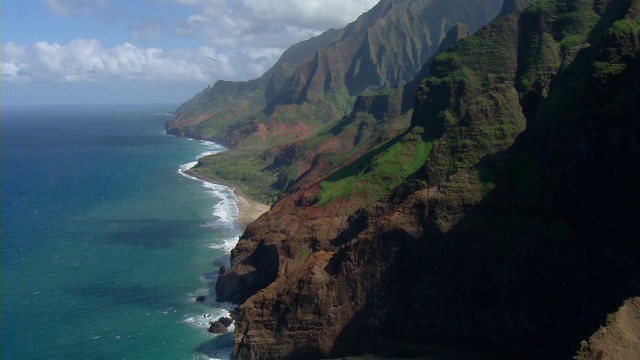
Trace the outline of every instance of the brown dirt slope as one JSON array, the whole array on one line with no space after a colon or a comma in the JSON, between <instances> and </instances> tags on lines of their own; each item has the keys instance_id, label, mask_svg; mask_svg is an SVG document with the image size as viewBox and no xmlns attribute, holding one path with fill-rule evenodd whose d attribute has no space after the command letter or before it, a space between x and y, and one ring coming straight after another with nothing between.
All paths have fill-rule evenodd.
<instances>
[{"instance_id":1,"label":"brown dirt slope","mask_svg":"<svg viewBox=\"0 0 640 360\"><path fill-rule=\"evenodd\" d=\"M590 338L588 342L584 341L576 360L591 360L624 359L629 360L640 359L640 297L636 297L626 300L618 311L608 316L606 326L602 327Z\"/></svg>"}]
</instances>

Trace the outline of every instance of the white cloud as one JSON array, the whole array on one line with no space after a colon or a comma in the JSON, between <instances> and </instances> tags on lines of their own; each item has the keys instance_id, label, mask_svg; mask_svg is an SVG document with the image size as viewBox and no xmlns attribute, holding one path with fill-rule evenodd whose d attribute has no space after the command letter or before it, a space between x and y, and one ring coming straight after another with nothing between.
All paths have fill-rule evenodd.
<instances>
[{"instance_id":1,"label":"white cloud","mask_svg":"<svg viewBox=\"0 0 640 360\"><path fill-rule=\"evenodd\" d=\"M41 0L53 15L66 17L77 16L93 16L104 19L111 26L117 27L123 25L129 30L129 37L118 41L115 46L105 46L97 39L78 38L67 43L59 43L48 39L32 44L19 44L10 41L2 44L1 81L10 84L105 84L119 82L153 84L157 82L171 82L177 86L185 84L213 84L217 79L244 80L259 77L275 63L284 50L294 43L319 34L327 29L342 27L375 5L378 0L191 0L131 0L124 2L105 0ZM193 45L199 43L200 47L189 49L174 48L183 44ZM153 6L160 6L163 11L158 11Z\"/></svg>"},{"instance_id":2,"label":"white cloud","mask_svg":"<svg viewBox=\"0 0 640 360\"><path fill-rule=\"evenodd\" d=\"M203 38L203 42L210 46L231 48L244 47L276 47L283 51L293 43L309 38L329 29L342 27L373 7L379 0L211 0L129 0L125 2L119 2L108 0L42 0L53 14L60 16L92 15L102 18L110 24L117 22L128 24L130 32L129 40L142 45L164 36L190 37ZM158 13L157 7L164 9Z\"/></svg>"},{"instance_id":3,"label":"white cloud","mask_svg":"<svg viewBox=\"0 0 640 360\"><path fill-rule=\"evenodd\" d=\"M2 46L2 81L44 83L57 82L110 81L119 79L143 81L196 82L211 83L220 78L235 79L260 76L276 60L280 53L278 49L254 49L243 51L224 53L212 47L204 46L194 50L177 50L167 51L157 48L142 48L126 43L110 48L103 47L99 41L94 39L76 39L64 45L42 41L28 47L10 42Z\"/></svg>"},{"instance_id":4,"label":"white cloud","mask_svg":"<svg viewBox=\"0 0 640 360\"><path fill-rule=\"evenodd\" d=\"M23 69L26 67L25 60L26 62L26 47L16 44L13 42L8 42L2 46L2 65L0 69L2 79L10 78L15 82L24 82L30 80Z\"/></svg>"},{"instance_id":5,"label":"white cloud","mask_svg":"<svg viewBox=\"0 0 640 360\"><path fill-rule=\"evenodd\" d=\"M61 16L91 15L126 23L130 32L128 41L138 46L151 44L163 46L163 37L183 37L202 38L201 44L212 47L234 60L225 70L217 69L203 72L223 76L232 74L236 77L259 76L256 69L269 68L281 53L294 43L318 35L330 28L342 27L375 5L379 0L197 0L138 0L130 2L113 2L109 0L42 0L53 14ZM84 55L97 61L91 64L90 71L111 71L107 64L113 63L114 59L104 60L108 49L102 49L99 43L77 40L63 46L55 43L35 43L31 51L39 56L37 69L52 74L67 72L86 70L88 63L74 60L84 51L91 52ZM160 55L169 58L178 58L182 52L169 50ZM242 58L269 48L266 56ZM155 6L163 6L166 12L149 11ZM171 11L174 6L186 8L187 11ZM190 50L196 60L199 50ZM146 66L135 71L152 71ZM82 77L68 75L68 79L78 79ZM249 60L252 64L241 64L242 60ZM5 73L9 73L9 62L5 61L7 65ZM110 53L115 54L118 50L114 48ZM34 65L31 59L27 64Z\"/></svg>"},{"instance_id":6,"label":"white cloud","mask_svg":"<svg viewBox=\"0 0 640 360\"><path fill-rule=\"evenodd\" d=\"M211 46L231 47L244 46L256 46L277 47L283 50L293 43L317 35L331 28L340 28L353 21L360 15L373 7L380 0L310 0L304 1L290 0L156 0L163 2L169 2L180 5L187 5L196 9L196 13L181 21L174 30L174 36L204 36Z\"/></svg>"},{"instance_id":7,"label":"white cloud","mask_svg":"<svg viewBox=\"0 0 640 360\"><path fill-rule=\"evenodd\" d=\"M234 54L232 66L242 66L236 72L241 78L252 73L256 78L269 68L288 47L297 42L316 36L330 28L340 28L355 20L359 16L373 7L380 0L307 0L303 1L297 0L156 0L157 2L170 3L188 7L193 10L190 15L179 20L173 31L173 36L184 37L203 37L209 46ZM241 65L235 60L243 59L249 63Z\"/></svg>"},{"instance_id":8,"label":"white cloud","mask_svg":"<svg viewBox=\"0 0 640 360\"><path fill-rule=\"evenodd\" d=\"M265 21L282 23L302 28L312 29L320 31L326 30L330 27L341 27L354 20L360 15L375 5L380 0L353 0L349 1L339 0L308 0L304 1L294 0L240 0L243 9L247 16L255 21Z\"/></svg>"}]
</instances>

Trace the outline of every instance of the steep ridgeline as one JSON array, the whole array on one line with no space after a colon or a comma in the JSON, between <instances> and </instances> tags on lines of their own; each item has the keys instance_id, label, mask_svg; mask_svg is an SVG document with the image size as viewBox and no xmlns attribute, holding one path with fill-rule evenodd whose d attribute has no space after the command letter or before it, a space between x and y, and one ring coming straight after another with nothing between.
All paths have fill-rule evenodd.
<instances>
[{"instance_id":1,"label":"steep ridgeline","mask_svg":"<svg viewBox=\"0 0 640 360\"><path fill-rule=\"evenodd\" d=\"M231 147L230 151L202 158L192 171L193 175L233 184L264 203L273 203L285 191L290 192L351 161L385 139L408 127L417 88L415 80L402 87L418 70L417 63L432 61L435 50L440 51L482 24L489 22L498 11L499 0L475 0L467 1L427 0L389 1L384 0L355 22L341 30L332 30L316 38L295 45L284 54L276 65L261 78L247 82L219 82L181 107L179 117L169 122L167 126L170 132L215 140ZM370 89L388 89L382 94L377 94ZM470 24L452 23L459 18ZM353 113L343 116L347 108ZM342 108L344 98L349 105ZM348 94L338 98L335 94ZM322 170L306 172L312 168Z\"/></svg>"},{"instance_id":2,"label":"steep ridgeline","mask_svg":"<svg viewBox=\"0 0 640 360\"><path fill-rule=\"evenodd\" d=\"M288 190L281 194L282 198L259 226L259 233L254 236L262 244L279 244L283 242L294 248L283 250L290 254L302 253L303 257L320 249L332 249L338 235L344 238L349 234L340 235L347 225L350 216L381 198L420 167L425 159L412 158L416 146L430 146L421 141L421 136L407 132L411 111L403 112L407 88L413 87L417 88L420 81L414 81L406 86L359 96L352 113L328 129L299 142L268 150L276 152L272 167L279 166L283 168L280 187ZM256 265L245 260L219 281L218 300L243 302L249 294L268 284L279 274L276 263L268 270L262 269L259 275L255 273ZM456 24L449 32L442 44L442 49L446 49L459 40L470 34L464 24ZM367 167L372 160L379 167L376 171L360 173L360 167ZM243 237L254 238L251 227ZM280 264L279 268L286 273L289 266ZM253 240L245 243L251 247L259 243ZM287 238L306 239L288 243ZM357 181L352 181L352 174L358 174ZM277 252L270 258L278 259ZM302 259L294 259L297 264Z\"/></svg>"},{"instance_id":3,"label":"steep ridgeline","mask_svg":"<svg viewBox=\"0 0 640 360\"><path fill-rule=\"evenodd\" d=\"M372 149L405 131L409 126L418 86L423 78L427 75L435 55L425 65L416 79L404 86L400 86L380 92L363 94L358 97L351 113L330 127L306 139L294 143L272 148L265 152L265 158L273 158L272 162L265 170L279 175L273 187L281 192L280 197L295 192L310 183L325 177L338 168L345 166ZM463 24L457 23L449 31L441 43L437 54L441 53L463 38L470 35L469 29Z\"/></svg>"},{"instance_id":4,"label":"steep ridgeline","mask_svg":"<svg viewBox=\"0 0 640 360\"><path fill-rule=\"evenodd\" d=\"M317 37L293 46L285 52L277 64L259 79L243 82L218 81L213 87L207 88L176 110L178 117L166 123L169 133L217 141L228 146L234 146L246 140L274 145L302 139L331 120L337 120L351 111L357 96L367 90L379 90L410 82L429 58L436 52L447 31L457 22L465 23L473 32L489 21L499 12L501 0L383 0L349 26L339 30L330 30Z\"/></svg>"},{"instance_id":5,"label":"steep ridgeline","mask_svg":"<svg viewBox=\"0 0 640 360\"><path fill-rule=\"evenodd\" d=\"M640 0L511 0L505 4L503 16L437 57L419 89L410 129L382 143L324 179L308 184L277 202L270 211L251 224L232 253L231 268L221 272L216 288L220 299L241 303L236 315L234 357L245 359L308 359L373 352L389 356L426 355L445 358L479 358L534 359L569 358L579 350L584 357L596 358L603 345L598 336L583 344L626 299L640 295L640 139ZM633 344L640 334L632 322L614 328ZM637 306L627 306L621 319L638 319Z\"/></svg>"}]
</instances>

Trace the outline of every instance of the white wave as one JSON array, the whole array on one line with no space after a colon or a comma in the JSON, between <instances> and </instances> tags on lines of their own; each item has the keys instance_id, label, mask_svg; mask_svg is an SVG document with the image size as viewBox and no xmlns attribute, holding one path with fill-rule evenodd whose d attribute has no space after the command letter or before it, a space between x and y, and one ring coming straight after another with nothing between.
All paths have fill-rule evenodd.
<instances>
[{"instance_id":1,"label":"white wave","mask_svg":"<svg viewBox=\"0 0 640 360\"><path fill-rule=\"evenodd\" d=\"M198 161L193 161L195 162L192 162L180 165L179 172L187 171L188 170L192 168L197 165ZM185 174L184 174L186 176L190 176Z\"/></svg>"},{"instance_id":2,"label":"white wave","mask_svg":"<svg viewBox=\"0 0 640 360\"><path fill-rule=\"evenodd\" d=\"M199 155L198 158L201 158L207 156L216 154L220 152L221 151L206 151L208 152L204 152Z\"/></svg>"},{"instance_id":3,"label":"white wave","mask_svg":"<svg viewBox=\"0 0 640 360\"><path fill-rule=\"evenodd\" d=\"M239 213L238 203L238 199L233 190L227 186L223 185L205 182L204 187L210 190L209 192L215 197L221 199L213 208L213 215L223 222L233 222L236 220Z\"/></svg>"},{"instance_id":4,"label":"white wave","mask_svg":"<svg viewBox=\"0 0 640 360\"><path fill-rule=\"evenodd\" d=\"M191 359L194 360L224 360L224 359L216 357L210 357L204 354L195 354L197 355L193 355ZM230 358L231 355L228 355L230 356L226 359Z\"/></svg>"},{"instance_id":5,"label":"white wave","mask_svg":"<svg viewBox=\"0 0 640 360\"><path fill-rule=\"evenodd\" d=\"M196 166L201 157L215 154L227 150L222 146L210 141L203 141L202 143L209 148L197 156L196 160L179 166L178 171L183 177L200 182L212 197L219 200L212 207L212 214L215 218L213 222L205 225L225 229L229 237L216 244L211 244L210 248L222 250L226 253L230 253L240 237L240 229L237 218L239 213L237 197L232 189L226 186L201 180L186 173L186 171ZM208 312L201 314L185 314L183 322L202 331L207 331L211 323L222 317L230 317L230 311L234 306L229 303L222 304L214 302L212 297L207 296L204 301ZM224 347L212 354L198 354L191 357L195 360L220 360L231 352L231 347ZM194 301L198 294L204 294L208 289L198 289L197 293L189 294L189 301ZM235 327L234 323L229 326L228 331L233 334ZM200 279L205 283L210 283L211 279Z\"/></svg>"},{"instance_id":6,"label":"white wave","mask_svg":"<svg viewBox=\"0 0 640 360\"><path fill-rule=\"evenodd\" d=\"M230 317L233 305L229 303L218 304L222 308L210 308L210 312L194 315L186 315L183 322L199 329L208 330L210 326L210 323L214 322L223 317ZM235 328L235 323L232 323L228 328L228 332L233 332Z\"/></svg>"},{"instance_id":7,"label":"white wave","mask_svg":"<svg viewBox=\"0 0 640 360\"><path fill-rule=\"evenodd\" d=\"M196 161L190 162L185 164L181 164L179 167L178 172L182 173L187 170L188 170L197 165L199 159L205 156L212 155L219 153L227 149L216 143L208 141L203 141L201 142L210 149L201 153L195 157ZM190 138L187 140L193 141L197 141ZM189 175L183 174L187 176Z\"/></svg>"},{"instance_id":8,"label":"white wave","mask_svg":"<svg viewBox=\"0 0 640 360\"><path fill-rule=\"evenodd\" d=\"M216 154L222 152L226 150L226 148L216 143L208 141L202 141L202 143L210 149L201 153L195 157L196 161L190 162L185 164L181 164L178 171L181 173L192 168L197 164L199 159L203 157ZM197 141L191 138L187 140L193 141Z\"/></svg>"},{"instance_id":9,"label":"white wave","mask_svg":"<svg viewBox=\"0 0 640 360\"><path fill-rule=\"evenodd\" d=\"M238 218L239 211L238 204L238 199L234 191L227 186L208 182L197 178L186 173L185 172L197 165L198 161L193 161L179 166L178 172L183 176L189 179L202 182L202 184L214 198L219 199L212 207L212 214L216 220L204 226L209 226L226 229L231 237L224 239L219 243L208 246L213 249L222 250L227 254L231 251L237 242L241 234ZM215 154L225 150L223 146L211 141L203 141L202 143L210 148L196 157L198 159L204 156Z\"/></svg>"},{"instance_id":10,"label":"white wave","mask_svg":"<svg viewBox=\"0 0 640 360\"><path fill-rule=\"evenodd\" d=\"M202 141L202 143L210 148L209 150L204 152L197 156L198 159L202 157L219 153L225 151L226 149L225 147L218 144L214 142L208 141Z\"/></svg>"},{"instance_id":11,"label":"white wave","mask_svg":"<svg viewBox=\"0 0 640 360\"><path fill-rule=\"evenodd\" d=\"M235 247L238 241L240 236L239 235L232 238L223 239L221 243L213 244L209 245L209 248L222 251L226 254L230 254L231 250Z\"/></svg>"}]
</instances>

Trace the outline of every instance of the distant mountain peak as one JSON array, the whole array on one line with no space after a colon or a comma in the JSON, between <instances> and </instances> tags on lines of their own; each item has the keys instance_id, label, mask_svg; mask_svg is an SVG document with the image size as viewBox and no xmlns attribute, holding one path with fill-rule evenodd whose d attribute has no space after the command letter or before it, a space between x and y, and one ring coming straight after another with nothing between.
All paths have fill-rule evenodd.
<instances>
[{"instance_id":1,"label":"distant mountain peak","mask_svg":"<svg viewBox=\"0 0 640 360\"><path fill-rule=\"evenodd\" d=\"M318 36L294 45L284 52L279 61L260 78L252 81L231 83L220 81L185 103L176 110L178 117L167 124L167 129L170 133L215 140L233 146L251 137L251 123L255 121L273 125L280 122L291 125L294 118L299 119L316 129L349 113L358 95L365 91L380 90L410 82L423 66L437 51L448 30L457 22L465 23L471 31L475 31L498 13L503 0L383 0L352 23L341 29L332 29ZM269 143L274 146L279 141L271 136ZM280 106L284 111L275 111Z\"/></svg>"}]
</instances>

